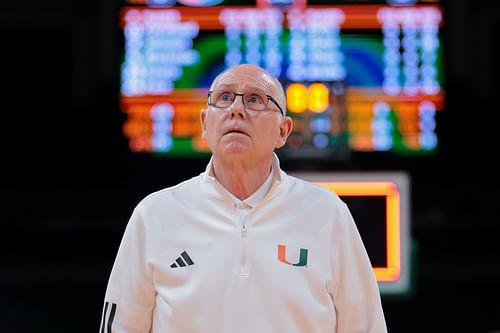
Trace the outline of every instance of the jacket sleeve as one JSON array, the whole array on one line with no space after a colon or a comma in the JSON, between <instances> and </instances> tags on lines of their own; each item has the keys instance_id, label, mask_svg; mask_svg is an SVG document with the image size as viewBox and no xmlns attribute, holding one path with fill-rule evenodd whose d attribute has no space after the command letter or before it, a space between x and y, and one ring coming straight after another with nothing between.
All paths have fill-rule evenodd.
<instances>
[{"instance_id":1,"label":"jacket sleeve","mask_svg":"<svg viewBox=\"0 0 500 333\"><path fill-rule=\"evenodd\" d=\"M141 333L150 332L152 316L156 294L153 282L153 267L148 261L147 251L148 241L147 232L139 209L135 208L124 233L112 270L107 287L101 325L99 333Z\"/></svg>"},{"instance_id":2,"label":"jacket sleeve","mask_svg":"<svg viewBox=\"0 0 500 333\"><path fill-rule=\"evenodd\" d=\"M347 206L343 203L340 215L340 225L336 235L336 241L333 242L334 248L332 252L333 284L331 292L337 315L337 333L382 333L387 332L379 291L374 272L361 238Z\"/></svg>"}]
</instances>

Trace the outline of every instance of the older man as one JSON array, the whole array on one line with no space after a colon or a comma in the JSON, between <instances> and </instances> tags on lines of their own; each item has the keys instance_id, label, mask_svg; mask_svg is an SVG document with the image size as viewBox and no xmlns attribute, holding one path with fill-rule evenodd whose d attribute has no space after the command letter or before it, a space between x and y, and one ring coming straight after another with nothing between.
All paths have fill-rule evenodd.
<instances>
[{"instance_id":1,"label":"older man","mask_svg":"<svg viewBox=\"0 0 500 333\"><path fill-rule=\"evenodd\" d=\"M321 187L289 176L281 170L273 149L283 146L292 128L292 121L285 113L285 95L279 82L258 66L239 65L220 74L212 84L208 97L207 108L201 111L202 134L212 151L212 157L204 173L180 184L149 195L137 205L127 226L108 284L100 332L259 332L309 333L316 332L387 332L376 281L367 255L347 207L334 193Z\"/></svg>"}]
</instances>

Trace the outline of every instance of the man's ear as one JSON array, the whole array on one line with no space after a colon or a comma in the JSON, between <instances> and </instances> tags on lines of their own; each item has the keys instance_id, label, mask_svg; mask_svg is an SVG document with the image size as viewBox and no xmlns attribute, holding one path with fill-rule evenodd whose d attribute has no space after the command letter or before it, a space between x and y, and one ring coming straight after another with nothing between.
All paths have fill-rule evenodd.
<instances>
[{"instance_id":1,"label":"man's ear","mask_svg":"<svg viewBox=\"0 0 500 333\"><path fill-rule=\"evenodd\" d=\"M205 139L206 125L206 114L207 110L206 109L202 109L200 113L200 118L202 130L202 138Z\"/></svg>"},{"instance_id":2,"label":"man's ear","mask_svg":"<svg viewBox=\"0 0 500 333\"><path fill-rule=\"evenodd\" d=\"M283 116L281 121L279 130L280 130L278 141L276 147L276 148L280 148L285 145L286 141L292 130L293 126L293 121L291 117L287 116Z\"/></svg>"}]
</instances>

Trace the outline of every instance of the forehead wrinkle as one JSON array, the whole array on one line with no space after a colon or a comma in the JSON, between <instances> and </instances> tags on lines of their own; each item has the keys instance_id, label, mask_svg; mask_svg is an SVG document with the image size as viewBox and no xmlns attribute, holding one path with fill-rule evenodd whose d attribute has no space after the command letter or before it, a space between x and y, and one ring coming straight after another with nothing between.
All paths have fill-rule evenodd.
<instances>
[{"instance_id":1,"label":"forehead wrinkle","mask_svg":"<svg viewBox=\"0 0 500 333\"><path fill-rule=\"evenodd\" d=\"M229 84L239 84L248 82L256 84L265 86L268 90L273 84L272 78L269 74L259 67L255 67L252 71L243 69L238 66L229 69L219 74L213 82L212 86L220 85ZM228 81L230 83L224 83Z\"/></svg>"},{"instance_id":2,"label":"forehead wrinkle","mask_svg":"<svg viewBox=\"0 0 500 333\"><path fill-rule=\"evenodd\" d=\"M245 87L243 94L249 91L252 92L256 92L266 94L270 93L261 88L254 86L248 86L250 87ZM215 89L213 90L218 90L222 89L233 88L239 84L233 84L229 83L225 84L224 83ZM231 91L236 93L240 93L242 92L236 91Z\"/></svg>"}]
</instances>

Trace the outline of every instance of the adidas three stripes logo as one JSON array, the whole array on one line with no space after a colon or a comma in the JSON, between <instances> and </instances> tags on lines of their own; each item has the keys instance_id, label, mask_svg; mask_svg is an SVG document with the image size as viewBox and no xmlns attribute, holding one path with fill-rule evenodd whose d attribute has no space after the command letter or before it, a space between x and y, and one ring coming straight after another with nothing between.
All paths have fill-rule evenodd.
<instances>
[{"instance_id":1,"label":"adidas three stripes logo","mask_svg":"<svg viewBox=\"0 0 500 333\"><path fill-rule=\"evenodd\" d=\"M112 331L112 326L116 311L116 309L117 305L115 303L111 303L107 301L106 300L103 312L100 330L100 333L111 333Z\"/></svg>"},{"instance_id":2,"label":"adidas three stripes logo","mask_svg":"<svg viewBox=\"0 0 500 333\"><path fill-rule=\"evenodd\" d=\"M194 263L185 250L184 252L182 252L180 256L176 259L174 263L169 266L172 268L184 267L188 265L193 265Z\"/></svg>"}]
</instances>

